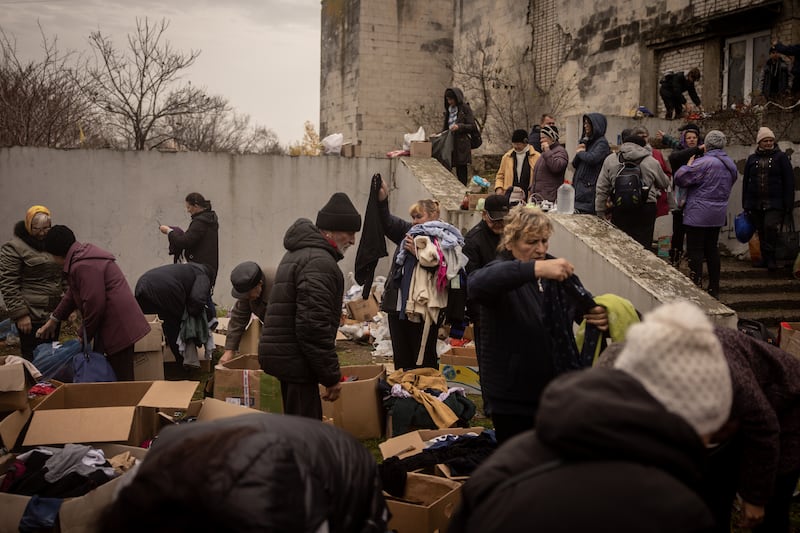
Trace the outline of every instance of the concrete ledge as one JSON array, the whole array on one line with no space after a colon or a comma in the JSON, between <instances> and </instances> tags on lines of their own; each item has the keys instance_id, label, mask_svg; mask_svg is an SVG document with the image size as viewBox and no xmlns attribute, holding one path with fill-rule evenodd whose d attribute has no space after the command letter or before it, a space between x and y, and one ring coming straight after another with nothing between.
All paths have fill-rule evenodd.
<instances>
[{"instance_id":1,"label":"concrete ledge","mask_svg":"<svg viewBox=\"0 0 800 533\"><path fill-rule=\"evenodd\" d=\"M644 313L663 303L679 299L689 300L699 306L715 324L735 328L737 321L736 312L698 288L688 278L652 253L647 251L622 231L597 216L553 214L554 235L549 248L553 255L566 258L575 265L576 273L588 289L595 295L612 293L629 299L640 312Z\"/></svg>"}]
</instances>

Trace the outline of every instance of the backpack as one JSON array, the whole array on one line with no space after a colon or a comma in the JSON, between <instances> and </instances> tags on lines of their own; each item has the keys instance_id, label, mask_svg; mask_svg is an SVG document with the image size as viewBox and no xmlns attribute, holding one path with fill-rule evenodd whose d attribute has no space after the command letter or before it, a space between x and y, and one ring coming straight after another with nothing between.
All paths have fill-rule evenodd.
<instances>
[{"instance_id":1,"label":"backpack","mask_svg":"<svg viewBox=\"0 0 800 533\"><path fill-rule=\"evenodd\" d=\"M622 210L629 210L642 208L647 200L647 189L644 185L642 177L640 165L623 159L622 154L618 155L621 166L617 174L612 183L611 200L613 205L613 209Z\"/></svg>"},{"instance_id":2,"label":"backpack","mask_svg":"<svg viewBox=\"0 0 800 533\"><path fill-rule=\"evenodd\" d=\"M750 319L746 319L742 318L737 320L737 329L741 332L749 336L773 345L777 345L777 339L775 335L770 332L762 322Z\"/></svg>"},{"instance_id":3,"label":"backpack","mask_svg":"<svg viewBox=\"0 0 800 533\"><path fill-rule=\"evenodd\" d=\"M471 149L475 149L479 148L482 144L482 138L480 128L475 121L475 131L470 134L470 143Z\"/></svg>"}]
</instances>

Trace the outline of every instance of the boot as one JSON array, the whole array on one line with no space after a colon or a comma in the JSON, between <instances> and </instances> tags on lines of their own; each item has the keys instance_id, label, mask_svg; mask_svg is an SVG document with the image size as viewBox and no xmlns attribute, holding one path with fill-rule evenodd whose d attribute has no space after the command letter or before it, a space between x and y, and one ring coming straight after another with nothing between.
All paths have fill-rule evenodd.
<instances>
[{"instance_id":1,"label":"boot","mask_svg":"<svg viewBox=\"0 0 800 533\"><path fill-rule=\"evenodd\" d=\"M677 268L679 267L683 252L681 249L670 249L669 252L670 259L670 263L673 267Z\"/></svg>"}]
</instances>

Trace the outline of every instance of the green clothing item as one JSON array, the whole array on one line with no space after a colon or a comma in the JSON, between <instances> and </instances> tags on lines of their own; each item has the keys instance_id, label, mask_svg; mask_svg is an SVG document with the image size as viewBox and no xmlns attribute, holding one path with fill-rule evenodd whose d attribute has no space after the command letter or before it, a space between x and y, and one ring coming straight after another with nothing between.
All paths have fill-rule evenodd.
<instances>
[{"instance_id":1,"label":"green clothing item","mask_svg":"<svg viewBox=\"0 0 800 533\"><path fill-rule=\"evenodd\" d=\"M613 294L603 294L594 298L595 302L606 309L608 317L609 330L603 336L612 339L612 342L620 342L625 340L625 336L628 329L631 325L640 321L639 316L634 306L629 300ZM579 351L582 349L585 335L586 325L586 321L583 319L576 333L576 341ZM602 339L597 345L593 360L593 365L595 364L600 353L603 344Z\"/></svg>"},{"instance_id":2,"label":"green clothing item","mask_svg":"<svg viewBox=\"0 0 800 533\"><path fill-rule=\"evenodd\" d=\"M15 227L14 237L0 248L0 292L11 319L15 321L27 315L35 323L43 323L61 300L64 290L60 265L56 264L52 255L37 248L38 242L26 232L23 221L19 221Z\"/></svg>"}]
</instances>

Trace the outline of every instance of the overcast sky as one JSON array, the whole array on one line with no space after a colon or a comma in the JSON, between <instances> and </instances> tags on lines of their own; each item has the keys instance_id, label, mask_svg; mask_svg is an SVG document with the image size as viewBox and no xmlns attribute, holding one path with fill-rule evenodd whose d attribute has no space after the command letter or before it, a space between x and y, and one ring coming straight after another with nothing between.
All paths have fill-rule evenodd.
<instances>
[{"instance_id":1,"label":"overcast sky","mask_svg":"<svg viewBox=\"0 0 800 533\"><path fill-rule=\"evenodd\" d=\"M97 30L112 37L119 49L128 44L125 35L135 31L136 18L167 19L171 22L166 36L176 50L200 49L201 55L183 77L212 94L225 96L239 113L248 113L254 122L275 130L283 145L302 139L304 122L310 119L318 131L319 113L320 45L320 0L171 0L162 2L145 0L0 0L0 28L16 37L18 53L23 58L41 57L41 39L37 20L48 37L57 36L59 49L89 52L88 35Z\"/></svg>"}]
</instances>

